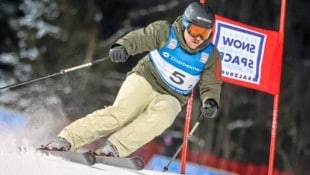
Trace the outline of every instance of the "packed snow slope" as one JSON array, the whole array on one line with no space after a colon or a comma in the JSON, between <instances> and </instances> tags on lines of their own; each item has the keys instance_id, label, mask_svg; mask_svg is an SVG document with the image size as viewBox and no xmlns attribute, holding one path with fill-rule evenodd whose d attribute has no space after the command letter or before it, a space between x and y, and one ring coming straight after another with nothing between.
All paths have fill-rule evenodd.
<instances>
[{"instance_id":1,"label":"packed snow slope","mask_svg":"<svg viewBox=\"0 0 310 175\"><path fill-rule=\"evenodd\" d=\"M82 165L64 160L62 158L49 155L44 155L40 153L30 150L31 151L11 152L6 152L0 151L0 175L99 175L97 174L104 175L157 175L162 174L173 175L173 173L165 173L157 171L145 170L141 170L137 171L100 164L96 164L93 166Z\"/></svg>"},{"instance_id":2,"label":"packed snow slope","mask_svg":"<svg viewBox=\"0 0 310 175\"><path fill-rule=\"evenodd\" d=\"M54 120L49 120L45 118L44 122L33 122L34 124L30 126L26 125L22 126L23 122L17 122L13 123L6 120L8 118L0 120L0 175L137 175L135 174L144 175L155 175L162 174L173 175L173 173L164 173L159 171L143 170L137 171L100 164L96 164L93 166L89 166L71 162L55 156L49 155L45 155L34 150L42 144L46 144L56 134L50 132L55 125L60 125ZM61 119L58 123L64 123ZM15 123L19 124L15 128ZM0 116L4 116L2 112Z\"/></svg>"},{"instance_id":3,"label":"packed snow slope","mask_svg":"<svg viewBox=\"0 0 310 175\"><path fill-rule=\"evenodd\" d=\"M40 113L36 112L34 116L30 117L21 116L14 113L4 111L0 109L0 175L81 175L133 175L137 174L142 175L156 175L160 174L171 175L179 173L180 163L179 161L174 161L169 167L169 172L162 172L163 169L171 159L160 155L153 156L151 161L149 161L144 170L137 171L100 164L96 164L93 166L88 166L68 161L61 158L50 155L45 155L39 152L35 151L35 149L47 143L54 138L58 131L64 126L69 123L65 117L54 117L44 110ZM186 170L186 174L191 175L227 175L231 173L219 171L209 167L203 167L188 163ZM41 110L43 108L37 108Z\"/></svg>"}]
</instances>

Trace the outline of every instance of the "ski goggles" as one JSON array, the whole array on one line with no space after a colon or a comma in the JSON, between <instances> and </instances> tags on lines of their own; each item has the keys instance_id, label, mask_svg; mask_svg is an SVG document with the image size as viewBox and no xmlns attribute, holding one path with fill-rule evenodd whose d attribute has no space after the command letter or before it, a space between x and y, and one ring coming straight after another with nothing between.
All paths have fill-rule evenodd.
<instances>
[{"instance_id":1,"label":"ski goggles","mask_svg":"<svg viewBox=\"0 0 310 175\"><path fill-rule=\"evenodd\" d=\"M212 28L208 29L208 28L201 27L197 25L193 24L189 24L187 28L188 33L193 37L201 37L203 39L207 39L209 36L212 30Z\"/></svg>"}]
</instances>

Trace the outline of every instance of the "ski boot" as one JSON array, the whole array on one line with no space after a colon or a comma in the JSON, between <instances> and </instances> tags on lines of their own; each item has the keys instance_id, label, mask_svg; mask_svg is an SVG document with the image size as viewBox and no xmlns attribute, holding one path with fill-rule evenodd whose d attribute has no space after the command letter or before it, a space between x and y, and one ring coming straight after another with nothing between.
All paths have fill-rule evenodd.
<instances>
[{"instance_id":1,"label":"ski boot","mask_svg":"<svg viewBox=\"0 0 310 175\"><path fill-rule=\"evenodd\" d=\"M59 137L57 137L45 146L43 146L39 149L43 150L58 151L66 151L66 152L70 150L71 146L71 145L65 138Z\"/></svg>"},{"instance_id":2,"label":"ski boot","mask_svg":"<svg viewBox=\"0 0 310 175\"><path fill-rule=\"evenodd\" d=\"M119 157L119 154L117 149L111 142L107 141L106 140L105 144L104 144L98 148L94 151L94 154L98 156L102 156L115 157Z\"/></svg>"}]
</instances>

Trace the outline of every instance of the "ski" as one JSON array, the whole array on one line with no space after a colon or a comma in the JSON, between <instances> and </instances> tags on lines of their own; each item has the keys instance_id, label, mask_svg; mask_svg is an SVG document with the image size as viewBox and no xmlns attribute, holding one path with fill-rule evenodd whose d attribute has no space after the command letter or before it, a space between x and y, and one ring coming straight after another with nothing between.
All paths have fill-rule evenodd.
<instances>
[{"instance_id":1,"label":"ski","mask_svg":"<svg viewBox=\"0 0 310 175\"><path fill-rule=\"evenodd\" d=\"M37 149L37 150L44 154L57 156L65 159L66 160L86 165L91 166L95 164L102 164L107 165L136 170L140 170L144 168L145 164L143 159L142 158L138 156L128 157L123 158L121 157L116 157L96 156L90 152L72 152L56 151L41 149Z\"/></svg>"},{"instance_id":2,"label":"ski","mask_svg":"<svg viewBox=\"0 0 310 175\"><path fill-rule=\"evenodd\" d=\"M141 170L144 168L145 164L144 160L140 157L139 156L127 157L124 158L120 157L113 157L99 156L95 156L96 158L96 163L102 163L102 164L114 166L119 167L136 170Z\"/></svg>"},{"instance_id":3,"label":"ski","mask_svg":"<svg viewBox=\"0 0 310 175\"><path fill-rule=\"evenodd\" d=\"M72 152L56 151L46 150L38 149L38 151L47 155L51 155L63 158L64 159L69 161L86 165L90 166L95 164L96 162L96 157L90 152L81 152L83 153L76 152Z\"/></svg>"}]
</instances>

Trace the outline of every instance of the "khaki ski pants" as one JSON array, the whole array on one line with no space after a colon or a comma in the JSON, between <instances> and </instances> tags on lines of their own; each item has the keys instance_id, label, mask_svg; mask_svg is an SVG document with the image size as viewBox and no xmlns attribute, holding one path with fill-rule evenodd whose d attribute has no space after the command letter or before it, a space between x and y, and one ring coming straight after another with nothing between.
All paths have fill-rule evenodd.
<instances>
[{"instance_id":1,"label":"khaki ski pants","mask_svg":"<svg viewBox=\"0 0 310 175\"><path fill-rule=\"evenodd\" d=\"M63 137L71 143L71 150L75 150L84 145L92 142L102 137L110 135L107 139L117 147L120 157L124 157L130 154L159 135L163 133L165 129L171 126L177 115L181 110L180 102L173 96L159 93L153 90L151 86L144 77L138 75L134 73L128 76L122 85L115 100L113 105L93 112L65 127L58 136Z\"/></svg>"}]
</instances>

